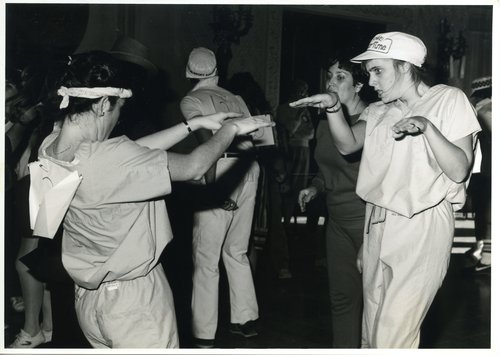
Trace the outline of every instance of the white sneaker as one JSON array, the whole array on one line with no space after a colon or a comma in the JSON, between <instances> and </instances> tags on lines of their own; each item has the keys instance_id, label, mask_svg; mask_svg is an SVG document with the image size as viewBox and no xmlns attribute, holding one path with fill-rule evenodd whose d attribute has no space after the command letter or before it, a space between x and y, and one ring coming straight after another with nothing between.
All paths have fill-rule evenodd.
<instances>
[{"instance_id":1,"label":"white sneaker","mask_svg":"<svg viewBox=\"0 0 500 355\"><path fill-rule=\"evenodd\" d=\"M29 334L22 329L21 329L15 340L12 344L9 345L9 348L33 348L38 346L46 342L43 334L41 330L37 335L33 336L29 335Z\"/></svg>"},{"instance_id":2,"label":"white sneaker","mask_svg":"<svg viewBox=\"0 0 500 355\"><path fill-rule=\"evenodd\" d=\"M52 341L52 335L53 331L51 330L45 330L42 328L41 327L41 331L43 335L45 340L44 343L47 343Z\"/></svg>"}]
</instances>

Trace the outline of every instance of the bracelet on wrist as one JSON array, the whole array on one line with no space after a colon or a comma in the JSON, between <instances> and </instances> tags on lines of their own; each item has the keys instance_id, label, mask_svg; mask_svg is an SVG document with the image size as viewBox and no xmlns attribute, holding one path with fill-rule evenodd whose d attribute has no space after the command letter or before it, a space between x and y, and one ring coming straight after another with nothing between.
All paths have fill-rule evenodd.
<instances>
[{"instance_id":1,"label":"bracelet on wrist","mask_svg":"<svg viewBox=\"0 0 500 355\"><path fill-rule=\"evenodd\" d=\"M185 125L189 134L190 132L191 134L192 130L188 122L186 122L188 121L184 119L183 122Z\"/></svg>"},{"instance_id":2,"label":"bracelet on wrist","mask_svg":"<svg viewBox=\"0 0 500 355\"><path fill-rule=\"evenodd\" d=\"M326 112L329 113L335 113L339 111L340 111L341 107L340 100L336 100L338 101L333 105L329 107L326 108Z\"/></svg>"}]
</instances>

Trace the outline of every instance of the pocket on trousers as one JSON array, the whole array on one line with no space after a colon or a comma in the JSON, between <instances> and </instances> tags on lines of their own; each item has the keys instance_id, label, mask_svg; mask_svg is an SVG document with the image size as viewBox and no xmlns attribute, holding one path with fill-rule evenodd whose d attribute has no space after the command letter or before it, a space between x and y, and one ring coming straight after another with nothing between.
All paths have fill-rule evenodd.
<instances>
[{"instance_id":1,"label":"pocket on trousers","mask_svg":"<svg viewBox=\"0 0 500 355\"><path fill-rule=\"evenodd\" d=\"M106 314L102 313L98 317L99 326L104 337L110 343L113 348L161 348L161 342L157 324L151 310L145 307L143 307L115 314Z\"/></svg>"}]
</instances>

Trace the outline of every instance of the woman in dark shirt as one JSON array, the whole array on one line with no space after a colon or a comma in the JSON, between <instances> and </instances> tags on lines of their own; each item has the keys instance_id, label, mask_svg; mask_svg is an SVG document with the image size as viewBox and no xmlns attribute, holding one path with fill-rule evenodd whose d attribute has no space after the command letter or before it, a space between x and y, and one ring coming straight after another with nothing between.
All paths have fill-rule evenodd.
<instances>
[{"instance_id":1,"label":"woman in dark shirt","mask_svg":"<svg viewBox=\"0 0 500 355\"><path fill-rule=\"evenodd\" d=\"M328 215L326 227L326 252L328 272L334 348L359 348L361 336L362 292L362 279L356 264L357 255L363 241L363 232L365 209L365 204L357 195L355 190L361 154L361 150L352 154L344 156L335 147L329 128L326 115L322 112L316 134L317 143L314 156L319 168L318 174L312 181L312 185L300 191L298 199L300 207L304 212L306 204L320 193L325 192ZM351 53L344 53L335 56L327 62L325 69L327 73L326 91L338 93L345 118L351 125L355 123L366 106L366 102L359 96L367 79L360 66L350 62Z\"/></svg>"}]
</instances>

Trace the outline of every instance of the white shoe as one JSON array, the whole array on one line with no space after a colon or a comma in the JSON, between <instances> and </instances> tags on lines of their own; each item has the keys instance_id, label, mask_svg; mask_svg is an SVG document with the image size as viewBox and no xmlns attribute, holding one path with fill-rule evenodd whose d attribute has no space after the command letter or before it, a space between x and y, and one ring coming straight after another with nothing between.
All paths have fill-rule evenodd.
<instances>
[{"instance_id":1,"label":"white shoe","mask_svg":"<svg viewBox=\"0 0 500 355\"><path fill-rule=\"evenodd\" d=\"M41 331L37 334L34 336L29 335L29 334L22 329L21 329L13 343L9 345L9 348L33 348L38 346L46 342L42 331Z\"/></svg>"},{"instance_id":2,"label":"white shoe","mask_svg":"<svg viewBox=\"0 0 500 355\"><path fill-rule=\"evenodd\" d=\"M51 330L45 330L42 328L41 327L41 331L43 335L45 340L44 343L47 343L52 341L52 335L53 331Z\"/></svg>"}]
</instances>

